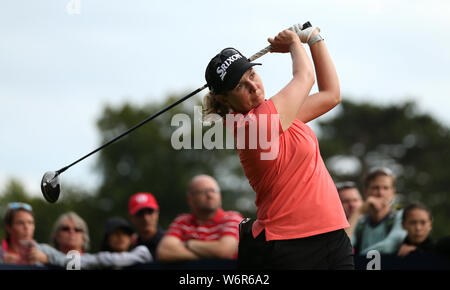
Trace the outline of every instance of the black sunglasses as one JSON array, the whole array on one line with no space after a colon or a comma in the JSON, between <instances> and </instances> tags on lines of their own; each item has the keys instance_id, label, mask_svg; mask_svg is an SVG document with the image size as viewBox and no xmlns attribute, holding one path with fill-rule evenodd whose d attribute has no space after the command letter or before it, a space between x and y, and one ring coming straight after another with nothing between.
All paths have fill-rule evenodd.
<instances>
[{"instance_id":1,"label":"black sunglasses","mask_svg":"<svg viewBox=\"0 0 450 290\"><path fill-rule=\"evenodd\" d=\"M149 208L145 208L140 210L135 214L135 216L140 217L142 217L147 214L151 215L156 211L153 209Z\"/></svg>"},{"instance_id":2,"label":"black sunglasses","mask_svg":"<svg viewBox=\"0 0 450 290\"><path fill-rule=\"evenodd\" d=\"M73 228L68 226L64 226L59 228L60 231L69 232L73 229L74 229L74 231L78 233L83 232L83 229L77 227Z\"/></svg>"}]
</instances>

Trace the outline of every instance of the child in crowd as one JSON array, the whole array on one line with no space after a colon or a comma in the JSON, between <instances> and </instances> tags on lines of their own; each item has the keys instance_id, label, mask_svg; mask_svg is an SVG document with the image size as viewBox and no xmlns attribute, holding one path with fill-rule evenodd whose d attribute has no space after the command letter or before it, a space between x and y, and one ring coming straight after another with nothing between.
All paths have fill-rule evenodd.
<instances>
[{"instance_id":1,"label":"child in crowd","mask_svg":"<svg viewBox=\"0 0 450 290\"><path fill-rule=\"evenodd\" d=\"M122 218L118 217L113 217L107 221L106 226L105 233L101 247L101 251L115 252L120 252L129 251L131 248L133 230L128 222Z\"/></svg>"},{"instance_id":2,"label":"child in crowd","mask_svg":"<svg viewBox=\"0 0 450 290\"><path fill-rule=\"evenodd\" d=\"M96 254L85 254L81 256L81 269L121 268L137 264L150 263L154 261L153 257L147 247L142 245L139 245L133 248L131 247L132 241L133 230L127 221L119 217L113 217L107 221L101 250L102 251Z\"/></svg>"}]
</instances>

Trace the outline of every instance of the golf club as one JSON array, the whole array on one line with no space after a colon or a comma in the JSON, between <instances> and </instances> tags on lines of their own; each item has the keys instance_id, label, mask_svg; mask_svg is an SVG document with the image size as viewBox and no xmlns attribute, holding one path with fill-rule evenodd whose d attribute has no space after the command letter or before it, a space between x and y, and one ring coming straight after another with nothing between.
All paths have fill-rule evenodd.
<instances>
[{"instance_id":1,"label":"golf club","mask_svg":"<svg viewBox=\"0 0 450 290\"><path fill-rule=\"evenodd\" d=\"M157 117L167 111L198 93L207 87L207 83L184 97L142 121L106 143L84 156L70 164L56 171L49 171L44 174L41 183L41 192L46 200L51 203L55 203L59 199L61 186L60 187L59 175L69 168L104 148L120 139L131 132ZM310 22L307 22L302 25L301 24L297 24L287 29L297 32L305 29L311 26ZM253 61L270 51L270 45L250 57L248 61Z\"/></svg>"}]
</instances>

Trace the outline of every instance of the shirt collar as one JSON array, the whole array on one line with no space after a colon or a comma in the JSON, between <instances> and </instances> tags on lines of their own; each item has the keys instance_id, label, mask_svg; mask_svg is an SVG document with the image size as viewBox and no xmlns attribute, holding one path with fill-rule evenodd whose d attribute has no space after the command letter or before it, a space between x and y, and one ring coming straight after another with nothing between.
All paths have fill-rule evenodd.
<instances>
[{"instance_id":1,"label":"shirt collar","mask_svg":"<svg viewBox=\"0 0 450 290\"><path fill-rule=\"evenodd\" d=\"M208 219L206 222L210 222L217 223L223 218L224 214L224 210L221 208L219 208L216 213L213 217ZM192 219L193 223L198 224L199 224L199 220L192 214Z\"/></svg>"},{"instance_id":2,"label":"shirt collar","mask_svg":"<svg viewBox=\"0 0 450 290\"><path fill-rule=\"evenodd\" d=\"M370 226L373 227L373 228L378 226L379 225L388 221L392 214L394 214L393 210L391 208L390 210L386 216L381 219L383 220L381 220L377 223L371 220L370 215L368 215L368 221Z\"/></svg>"},{"instance_id":3,"label":"shirt collar","mask_svg":"<svg viewBox=\"0 0 450 290\"><path fill-rule=\"evenodd\" d=\"M431 239L429 235L423 242L419 244L415 244L410 241L408 237L409 236L407 236L404 241L405 244L412 245L419 247L426 247L432 245L433 243L432 239Z\"/></svg>"},{"instance_id":4,"label":"shirt collar","mask_svg":"<svg viewBox=\"0 0 450 290\"><path fill-rule=\"evenodd\" d=\"M8 243L6 239L4 239L3 238L1 247L2 251L3 251L7 252L8 250Z\"/></svg>"}]
</instances>

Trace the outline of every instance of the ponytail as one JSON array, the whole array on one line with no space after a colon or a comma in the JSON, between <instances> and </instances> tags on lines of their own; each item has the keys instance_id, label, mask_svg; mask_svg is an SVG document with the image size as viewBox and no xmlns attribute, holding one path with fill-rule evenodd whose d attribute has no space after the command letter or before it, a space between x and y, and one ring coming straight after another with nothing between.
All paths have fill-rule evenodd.
<instances>
[{"instance_id":1,"label":"ponytail","mask_svg":"<svg viewBox=\"0 0 450 290\"><path fill-rule=\"evenodd\" d=\"M203 106L203 121L208 123L209 122L214 122L220 120L221 118L225 118L225 116L234 111L229 107L221 103L216 100L216 95L214 94L210 91L203 98L202 104Z\"/></svg>"}]
</instances>

